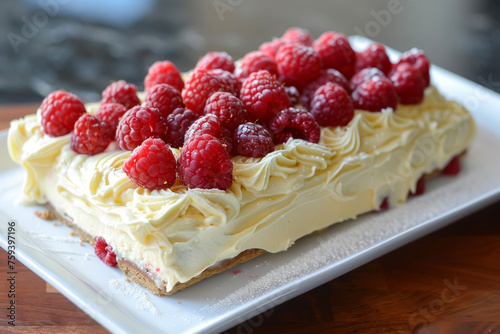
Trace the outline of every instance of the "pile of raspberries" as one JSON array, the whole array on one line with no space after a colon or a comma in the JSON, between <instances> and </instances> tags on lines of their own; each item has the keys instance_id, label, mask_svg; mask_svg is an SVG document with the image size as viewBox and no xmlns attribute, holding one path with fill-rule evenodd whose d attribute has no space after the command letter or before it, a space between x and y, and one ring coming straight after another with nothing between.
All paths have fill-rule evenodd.
<instances>
[{"instance_id":1,"label":"pile of raspberries","mask_svg":"<svg viewBox=\"0 0 500 334\"><path fill-rule=\"evenodd\" d=\"M354 51L345 35L329 31L314 40L306 29L290 28L283 36L264 43L257 50L246 54L238 65L226 52L211 52L202 57L184 82L179 70L169 61L157 61L149 69L144 81L146 96L142 104L138 97L136 85L122 81L112 83L102 93L102 99L98 110L94 115L87 112L83 103L77 96L63 91L56 91L47 96L40 107L42 131L47 135L56 136L71 134L70 146L76 153L90 155L101 153L115 140L122 150L134 151L123 165L123 170L138 186L153 190L168 189L179 181L189 188L228 190L233 182L233 165L231 157L239 155L259 159L275 150L275 146L293 138L319 143L322 126L347 126L353 118L355 109L378 113L387 107L396 110L398 104L418 104L423 100L424 90L429 84L429 61L422 51L414 49L404 53L396 63L392 63L382 45L375 43L362 52Z\"/></svg>"}]
</instances>

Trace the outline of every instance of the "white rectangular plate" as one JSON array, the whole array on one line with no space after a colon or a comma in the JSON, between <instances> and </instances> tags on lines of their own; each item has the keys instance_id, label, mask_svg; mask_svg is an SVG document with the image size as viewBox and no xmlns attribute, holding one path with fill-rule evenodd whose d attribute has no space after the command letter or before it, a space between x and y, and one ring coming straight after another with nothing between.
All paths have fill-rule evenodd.
<instances>
[{"instance_id":1,"label":"white rectangular plate","mask_svg":"<svg viewBox=\"0 0 500 334\"><path fill-rule=\"evenodd\" d=\"M422 236L438 229L473 211L477 210L500 198L500 178L497 173L500 162L500 112L500 96L482 87L434 66L432 70L433 82L443 94L464 104L474 115L479 131L464 161L462 173L456 177L440 177L429 182L425 195L410 199L406 204L382 213L364 215L355 220L333 226L321 233L302 238L286 252L264 255L226 272L216 275L170 297L154 296L138 285L126 281L122 271L104 265L93 253L93 248L87 244L79 245L79 238L70 236L70 229L65 226L57 226L37 218L33 213L42 207L27 207L16 203L25 174L10 161L6 147L6 132L0 133L0 218L2 222L0 229L0 246L7 248L7 221L16 221L16 255L19 260L62 293L84 311L112 332L147 333L211 333L220 332L345 273ZM370 42L363 38L353 37L352 41L355 48L363 48ZM397 57L397 53L391 50L391 56Z\"/></svg>"}]
</instances>

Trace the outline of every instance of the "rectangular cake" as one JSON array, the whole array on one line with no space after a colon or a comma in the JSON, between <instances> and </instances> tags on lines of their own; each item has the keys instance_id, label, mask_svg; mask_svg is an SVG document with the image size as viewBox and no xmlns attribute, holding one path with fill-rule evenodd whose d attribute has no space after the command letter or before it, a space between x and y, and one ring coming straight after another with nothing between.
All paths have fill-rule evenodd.
<instances>
[{"instance_id":1,"label":"rectangular cake","mask_svg":"<svg viewBox=\"0 0 500 334\"><path fill-rule=\"evenodd\" d=\"M187 186L179 176L166 189L148 189L139 185L123 170L123 166L133 153L113 141L101 152L90 154L77 153L74 149L74 131L61 135L49 135L45 129L43 105L37 113L11 122L8 139L10 156L27 172L22 191L22 203L29 205L47 205L48 210L76 230L93 245L95 238L102 238L116 256L117 265L123 272L155 294L167 295L263 253L285 251L299 238L365 213L403 204L427 175L448 169L466 151L475 134L476 128L472 117L464 107L443 97L433 85L426 87L421 102L409 104L398 103L396 108L387 107L375 112L356 108L347 125L321 126L317 143L291 136L283 142L275 142L275 149L261 157L245 156L233 153L229 154L232 165L232 181L227 189L205 189ZM100 104L87 104L85 112L93 116L99 114ZM187 148L170 148L177 161ZM139 93L141 105L148 105L148 99ZM254 124L260 120L249 117Z\"/></svg>"}]
</instances>

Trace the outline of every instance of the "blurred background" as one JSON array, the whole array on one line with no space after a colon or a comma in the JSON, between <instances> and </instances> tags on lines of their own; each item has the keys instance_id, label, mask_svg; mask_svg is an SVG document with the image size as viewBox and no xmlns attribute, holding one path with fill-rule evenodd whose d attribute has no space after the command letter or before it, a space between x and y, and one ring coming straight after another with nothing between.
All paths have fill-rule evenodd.
<instances>
[{"instance_id":1,"label":"blurred background","mask_svg":"<svg viewBox=\"0 0 500 334\"><path fill-rule=\"evenodd\" d=\"M323 31L332 30L351 35L363 35L401 51L416 47L424 49L432 62L493 90L500 91L500 63L497 56L500 52L500 1L490 0L377 0L325 1L275 0L186 0L180 1L158 0L0 0L0 103L38 102L51 91L62 88L76 94L86 101L99 100L101 91L113 80L124 79L135 84L141 89L147 69L154 61L167 59L173 62L183 71L192 68L198 59L208 51L225 50L236 59L276 36L281 36L288 27L297 26L308 29L316 39Z\"/></svg>"}]
</instances>

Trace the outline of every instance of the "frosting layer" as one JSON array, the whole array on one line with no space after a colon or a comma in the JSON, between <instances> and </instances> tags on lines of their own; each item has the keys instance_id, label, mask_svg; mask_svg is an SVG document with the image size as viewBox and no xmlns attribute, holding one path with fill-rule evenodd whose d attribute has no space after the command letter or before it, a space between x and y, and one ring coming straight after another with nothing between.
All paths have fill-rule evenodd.
<instances>
[{"instance_id":1,"label":"frosting layer","mask_svg":"<svg viewBox=\"0 0 500 334\"><path fill-rule=\"evenodd\" d=\"M466 150L477 130L471 116L463 107L443 97L432 87L427 90L423 103L413 106L399 105L397 111L385 110L378 114L358 110L348 126L323 128L319 144L291 139L263 158L233 157L235 181L228 191L188 189L178 182L171 189L150 191L136 186L120 168L131 152L112 150L93 156L75 154L69 147L70 136L52 137L42 134L38 117L34 114L12 122L8 138L9 153L26 171L21 201L28 204L52 203L58 211L71 217L79 227L91 235L104 237L116 253L157 274L157 278L166 282L168 291L178 282L185 282L219 261L234 257L246 249L259 248L272 252L287 250L298 238L333 224L379 208L386 196L392 206L403 203L421 175L444 167L452 157Z\"/></svg>"}]
</instances>

